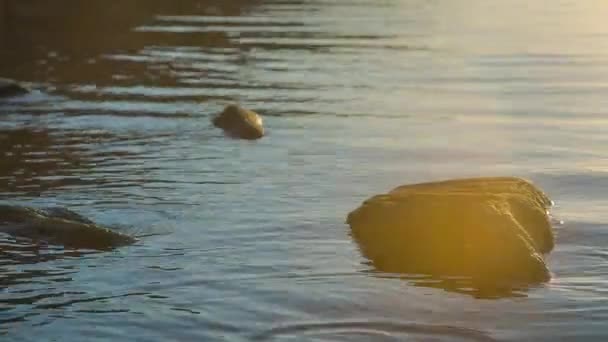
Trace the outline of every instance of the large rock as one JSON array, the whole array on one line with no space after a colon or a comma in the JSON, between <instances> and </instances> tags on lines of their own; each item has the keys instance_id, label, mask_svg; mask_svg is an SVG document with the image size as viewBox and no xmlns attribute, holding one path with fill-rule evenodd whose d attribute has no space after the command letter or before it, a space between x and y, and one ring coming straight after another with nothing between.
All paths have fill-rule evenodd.
<instances>
[{"instance_id":1,"label":"large rock","mask_svg":"<svg viewBox=\"0 0 608 342\"><path fill-rule=\"evenodd\" d=\"M512 283L536 283L546 281L551 278L542 254L552 251L554 243L553 235L547 211L552 203L543 192L527 181L510 177L463 179L401 186L388 193L372 197L348 215L347 222L351 227L354 239L359 243L361 251L379 271L413 274L424 274L442 277L458 276L471 278L477 284Z\"/></svg>"},{"instance_id":2,"label":"large rock","mask_svg":"<svg viewBox=\"0 0 608 342\"><path fill-rule=\"evenodd\" d=\"M3 78L0 78L0 98L16 96L24 94L30 92L27 88L12 80Z\"/></svg>"},{"instance_id":3,"label":"large rock","mask_svg":"<svg viewBox=\"0 0 608 342\"><path fill-rule=\"evenodd\" d=\"M0 232L20 237L25 237L37 241L44 241L51 244L62 245L69 248L106 249L135 243L135 238L98 225L81 215L64 208L56 208L39 209L10 205L0 205Z\"/></svg>"},{"instance_id":4,"label":"large rock","mask_svg":"<svg viewBox=\"0 0 608 342\"><path fill-rule=\"evenodd\" d=\"M258 114L250 110L245 109L236 105L228 105L222 112L214 117L212 121L215 126L224 130L229 135L233 137L252 140L260 138L264 136L264 131L262 119Z\"/></svg>"}]
</instances>

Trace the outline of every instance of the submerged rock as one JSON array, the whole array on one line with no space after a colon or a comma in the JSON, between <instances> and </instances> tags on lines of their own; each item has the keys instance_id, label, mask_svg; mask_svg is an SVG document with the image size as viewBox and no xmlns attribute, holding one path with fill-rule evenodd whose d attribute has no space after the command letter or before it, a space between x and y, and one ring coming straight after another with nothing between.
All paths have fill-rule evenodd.
<instances>
[{"instance_id":1,"label":"submerged rock","mask_svg":"<svg viewBox=\"0 0 608 342\"><path fill-rule=\"evenodd\" d=\"M551 278L542 254L552 251L554 239L547 211L552 203L542 191L523 179L510 177L461 179L401 186L388 193L372 197L348 215L347 221L362 252L379 271L413 274L424 274L442 277L468 277L478 284L486 284L512 282L517 283L536 283L546 281Z\"/></svg>"},{"instance_id":2,"label":"submerged rock","mask_svg":"<svg viewBox=\"0 0 608 342\"><path fill-rule=\"evenodd\" d=\"M98 225L77 213L64 208L56 208L38 209L27 207L8 205L0 205L0 231L14 236L30 238L35 241L45 241L51 244L56 244L71 248L106 249L135 243L135 238Z\"/></svg>"},{"instance_id":3,"label":"submerged rock","mask_svg":"<svg viewBox=\"0 0 608 342\"><path fill-rule=\"evenodd\" d=\"M212 121L215 126L224 130L229 135L238 138L254 140L264 136L263 122L261 116L254 112L235 105L228 105L222 112L214 117Z\"/></svg>"},{"instance_id":4,"label":"submerged rock","mask_svg":"<svg viewBox=\"0 0 608 342\"><path fill-rule=\"evenodd\" d=\"M16 96L28 93L30 91L26 88L15 81L10 79L0 78L0 98Z\"/></svg>"}]
</instances>

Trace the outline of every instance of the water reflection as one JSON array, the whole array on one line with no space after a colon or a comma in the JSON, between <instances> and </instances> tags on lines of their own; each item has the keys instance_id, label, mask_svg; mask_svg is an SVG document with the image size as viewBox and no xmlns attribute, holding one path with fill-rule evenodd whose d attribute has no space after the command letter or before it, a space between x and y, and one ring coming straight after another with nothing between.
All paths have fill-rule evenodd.
<instances>
[{"instance_id":1,"label":"water reflection","mask_svg":"<svg viewBox=\"0 0 608 342\"><path fill-rule=\"evenodd\" d=\"M436 278L427 276L419 277L413 276L409 278L405 275L402 279L406 280L411 284L415 286L440 289L450 292L468 295L478 299L495 299L508 298L527 297L527 293L530 289L539 287L535 285L523 284L518 286L517 284L489 284L477 282L473 279L461 278Z\"/></svg>"},{"instance_id":2,"label":"water reflection","mask_svg":"<svg viewBox=\"0 0 608 342\"><path fill-rule=\"evenodd\" d=\"M102 151L91 153L90 144L98 144L104 141L112 141L114 137L104 132L60 131L42 127L24 127L16 128L0 129L0 195L22 195L32 197L36 197L45 192L62 188L79 187L90 185L101 185L109 181L102 178L88 176L94 171L98 161L108 155ZM117 157L122 153L115 152L111 154Z\"/></svg>"},{"instance_id":3,"label":"water reflection","mask_svg":"<svg viewBox=\"0 0 608 342\"><path fill-rule=\"evenodd\" d=\"M87 1L61 0L52 2L1 0L0 4L3 11L0 15L4 26L2 44L11 48L0 52L0 75L21 80L58 84L90 82L99 85L139 83L146 81L168 85L174 84L165 64L157 63L153 69L144 64L119 62L102 57L109 52L133 53L151 46L182 46L226 48L233 45L224 32L212 32L194 35L152 34L134 31L134 28L154 21L156 16L162 13L174 15L186 14L193 15L214 15L239 16L258 1L219 1L181 1L177 4L157 0L151 1Z\"/></svg>"},{"instance_id":4,"label":"water reflection","mask_svg":"<svg viewBox=\"0 0 608 342\"><path fill-rule=\"evenodd\" d=\"M67 282L71 282L74 274L78 272L77 267L73 266L58 267L51 265L43 265L48 262L56 262L63 259L78 258L93 252L71 250L43 245L33 244L29 241L15 239L0 233L0 290L4 295L0 298L0 332L3 324L13 323L27 320L30 317L39 315L31 309L34 304L54 298L61 298L68 295L81 295L85 293L66 292L61 290Z\"/></svg>"},{"instance_id":5,"label":"water reflection","mask_svg":"<svg viewBox=\"0 0 608 342\"><path fill-rule=\"evenodd\" d=\"M393 273L393 270L387 270L381 267L377 267L372 261L367 264L372 269L363 271L374 277L388 279L399 279L413 286L428 288L432 288L465 295L480 299L495 299L510 298L527 297L529 291L540 286L536 284L502 283L494 283L482 282L470 277L449 277L426 274L406 273Z\"/></svg>"},{"instance_id":6,"label":"water reflection","mask_svg":"<svg viewBox=\"0 0 608 342\"><path fill-rule=\"evenodd\" d=\"M265 112L276 115L325 112L329 103L352 103L343 109L347 114L365 113L365 108L355 103L369 87L368 77L378 77L377 69L365 77L350 72L367 66L384 64L383 51L396 51L403 53L428 50L425 45L401 40L397 34L371 25L369 34L336 26L333 19L312 16L296 17L292 14L299 9L318 11L305 2L295 1L276 4L276 9L266 8L263 14L249 15L262 1L187 1L174 4L158 1L143 2L139 1L120 2L90 1L85 5L69 0L47 3L3 0L7 7L5 42L10 48L0 53L0 75L31 82L47 91L67 96L72 102L57 101L51 105L53 111L82 115L102 112L115 114L152 115L160 113L174 115L194 115L202 110L193 103L237 101L264 105ZM29 106L11 109L16 112L41 113L49 107ZM336 88L331 97L319 93L319 88ZM277 106L286 99L291 103L289 111ZM354 23L364 20L357 15L348 19ZM279 58L276 54L290 52ZM417 12L406 15L415 18ZM352 91L359 87L358 95Z\"/></svg>"},{"instance_id":7,"label":"water reflection","mask_svg":"<svg viewBox=\"0 0 608 342\"><path fill-rule=\"evenodd\" d=\"M69 281L69 277L64 277L77 271L65 269L56 272L46 269L33 269L25 271L17 270L25 265L33 265L65 258L76 258L97 252L92 251L76 250L66 250L62 248L38 244L33 244L29 241L15 239L0 235L0 267L0 288L7 288L13 285L21 284L36 283L36 278L52 278L53 282Z\"/></svg>"}]
</instances>

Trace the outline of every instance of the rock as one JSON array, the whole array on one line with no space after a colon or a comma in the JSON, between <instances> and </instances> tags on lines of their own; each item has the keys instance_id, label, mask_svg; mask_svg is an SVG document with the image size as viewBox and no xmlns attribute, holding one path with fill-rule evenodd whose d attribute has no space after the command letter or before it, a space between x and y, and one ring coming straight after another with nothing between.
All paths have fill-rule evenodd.
<instances>
[{"instance_id":1,"label":"rock","mask_svg":"<svg viewBox=\"0 0 608 342\"><path fill-rule=\"evenodd\" d=\"M441 277L468 277L478 284L509 283L536 283L546 281L551 278L542 254L552 251L554 239L547 211L552 203L543 192L527 181L511 177L461 179L401 186L386 194L375 196L367 200L358 208L349 214L347 220L364 256L380 271L413 274L423 274Z\"/></svg>"},{"instance_id":2,"label":"rock","mask_svg":"<svg viewBox=\"0 0 608 342\"><path fill-rule=\"evenodd\" d=\"M235 105L228 105L222 112L214 117L212 121L215 126L224 130L229 135L233 137L252 140L260 138L264 136L264 130L261 116L254 112Z\"/></svg>"},{"instance_id":3,"label":"rock","mask_svg":"<svg viewBox=\"0 0 608 342\"><path fill-rule=\"evenodd\" d=\"M27 88L12 80L3 78L0 78L0 98L7 97L11 97L20 95L28 93L29 91Z\"/></svg>"},{"instance_id":4,"label":"rock","mask_svg":"<svg viewBox=\"0 0 608 342\"><path fill-rule=\"evenodd\" d=\"M97 249L102 250L134 243L135 238L98 225L76 213L64 208L56 208L38 209L27 207L8 205L0 205L0 232L16 236L29 238L35 241L46 241L47 243L61 245L71 248Z\"/></svg>"}]
</instances>

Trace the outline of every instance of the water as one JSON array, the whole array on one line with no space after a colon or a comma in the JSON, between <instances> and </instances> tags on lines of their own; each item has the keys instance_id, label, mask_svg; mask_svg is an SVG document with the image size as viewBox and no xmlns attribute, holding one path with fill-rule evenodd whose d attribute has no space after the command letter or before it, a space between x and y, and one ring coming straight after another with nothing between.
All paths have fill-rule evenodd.
<instances>
[{"instance_id":1,"label":"water","mask_svg":"<svg viewBox=\"0 0 608 342\"><path fill-rule=\"evenodd\" d=\"M179 1L58 1L44 2L3 0L0 36L0 75L29 83L35 90L31 95L0 103L0 198L5 202L39 206L61 205L131 234L147 235L136 244L109 252L73 251L0 236L0 335L3 341L154 341L177 340L277 341L518 340L605 340L608 315L608 232L608 153L607 149L608 26L605 22L606 3L594 1L457 1L359 0ZM371 272L344 224L346 214L368 197L406 183L458 177L514 174L534 180L555 200L557 246L548 259L553 281L504 298L480 299L442 287ZM209 117L234 100L264 115L268 136L256 142L230 140L209 124Z\"/></svg>"}]
</instances>

